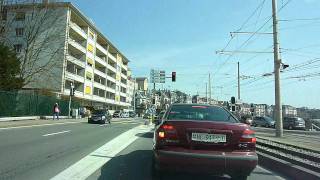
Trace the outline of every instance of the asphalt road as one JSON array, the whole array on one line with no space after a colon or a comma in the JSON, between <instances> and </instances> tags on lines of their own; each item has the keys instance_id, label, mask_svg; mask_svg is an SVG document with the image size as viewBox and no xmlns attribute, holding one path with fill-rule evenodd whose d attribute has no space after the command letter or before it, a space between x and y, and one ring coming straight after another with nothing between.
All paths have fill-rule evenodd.
<instances>
[{"instance_id":1,"label":"asphalt road","mask_svg":"<svg viewBox=\"0 0 320 180\"><path fill-rule=\"evenodd\" d=\"M140 134L140 138L123 150L117 156L113 158L102 167L89 177L88 180L103 180L107 179L124 180L151 180L153 179L151 172L152 142L153 134L151 133L147 133L143 134ZM214 179L221 180L227 180L231 178L228 176L221 177L204 175L195 174L177 173L168 173L163 176L163 180L194 180L192 179L210 180ZM285 179L274 173L262 168L259 165L252 173L248 179L251 180L257 180L283 179Z\"/></svg>"},{"instance_id":2,"label":"asphalt road","mask_svg":"<svg viewBox=\"0 0 320 180\"><path fill-rule=\"evenodd\" d=\"M111 125L101 126L97 124L87 124L86 122L82 122L69 124L59 124L47 126L38 125L29 127L0 129L0 179L25 179L40 180L49 179L76 162L80 159L122 133L142 123L143 120L136 119L131 121L117 122L112 123Z\"/></svg>"},{"instance_id":3,"label":"asphalt road","mask_svg":"<svg viewBox=\"0 0 320 180\"><path fill-rule=\"evenodd\" d=\"M114 156L104 157L103 154L91 156L91 160L102 158L108 158L110 159L94 172L88 179L119 179L123 180L128 179L154 179L151 175L152 133L145 133L131 134L131 137L136 137L130 145L121 147L111 146L105 146L133 129L139 128L145 121L141 119L119 119L114 121L111 125L100 126L99 124L88 124L84 122L49 125L26 126L19 128L0 128L0 179L6 179L41 180L53 178L69 169L92 153L100 149L102 153L107 152L105 148L101 150L102 146L108 147L111 154L117 152ZM229 179L227 176L223 177L218 177L183 174L167 174L163 179L181 179L185 180L192 179ZM258 166L248 179L282 179L275 174ZM124 139L116 142L124 145ZM113 151L113 149L119 149L119 151ZM89 162L91 166L95 163Z\"/></svg>"}]
</instances>

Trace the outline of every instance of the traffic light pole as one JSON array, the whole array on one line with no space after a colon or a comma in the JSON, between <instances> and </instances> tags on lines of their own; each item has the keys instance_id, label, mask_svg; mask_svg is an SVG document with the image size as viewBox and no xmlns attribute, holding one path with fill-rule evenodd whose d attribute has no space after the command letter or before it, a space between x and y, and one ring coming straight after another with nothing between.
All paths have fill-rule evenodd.
<instances>
[{"instance_id":1,"label":"traffic light pole","mask_svg":"<svg viewBox=\"0 0 320 180\"><path fill-rule=\"evenodd\" d=\"M279 50L278 33L278 29L277 10L277 0L272 0L272 6L273 26L273 33L274 53L274 64L275 84L275 110L276 130L276 137L282 137L283 135L282 113L281 97L280 82L280 69L281 61L279 57Z\"/></svg>"}]
</instances>

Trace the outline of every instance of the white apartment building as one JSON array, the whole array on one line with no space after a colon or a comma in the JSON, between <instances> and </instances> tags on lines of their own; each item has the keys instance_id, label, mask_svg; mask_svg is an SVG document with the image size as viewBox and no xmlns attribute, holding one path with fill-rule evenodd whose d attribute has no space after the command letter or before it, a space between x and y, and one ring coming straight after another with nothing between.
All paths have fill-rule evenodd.
<instances>
[{"instance_id":1,"label":"white apartment building","mask_svg":"<svg viewBox=\"0 0 320 180\"><path fill-rule=\"evenodd\" d=\"M112 110L119 109L128 109L131 105L131 100L133 92L132 84L128 83L128 65L129 61L109 40L94 24L91 20L86 17L81 11L72 4L67 2L63 2L51 3L46 2L36 7L39 9L44 8L51 13L41 24L37 41L42 42L43 38L50 39L45 51L39 53L37 57L41 57L41 62L35 63L42 64L51 61L56 62L53 66L45 72L34 77L32 82L26 88L42 89L43 88L48 89L62 96L69 96L71 83L73 83L75 90L75 99L78 99L85 106L105 106ZM33 22L29 20L35 8L27 4L20 4L18 5L7 5L5 17L4 21L12 21L9 28L7 28L2 40L8 42L15 49L17 53L25 53L26 46L28 45L24 38L28 33L28 28ZM56 54L48 56L47 52L55 50ZM37 14L45 14L46 12L38 10Z\"/></svg>"}]
</instances>

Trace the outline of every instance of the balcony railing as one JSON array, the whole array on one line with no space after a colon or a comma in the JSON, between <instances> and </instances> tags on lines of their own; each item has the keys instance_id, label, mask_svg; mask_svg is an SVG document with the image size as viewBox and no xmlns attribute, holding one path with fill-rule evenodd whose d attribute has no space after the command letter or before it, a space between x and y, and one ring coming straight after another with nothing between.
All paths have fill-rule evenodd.
<instances>
[{"instance_id":1,"label":"balcony railing","mask_svg":"<svg viewBox=\"0 0 320 180\"><path fill-rule=\"evenodd\" d=\"M106 55L108 54L108 51L98 43L96 43L96 47L103 53Z\"/></svg>"},{"instance_id":2,"label":"balcony railing","mask_svg":"<svg viewBox=\"0 0 320 180\"><path fill-rule=\"evenodd\" d=\"M69 37L69 43L74 46L74 47L79 49L80 50L84 53L86 53L86 48L80 44L80 43L73 39Z\"/></svg>"},{"instance_id":3,"label":"balcony railing","mask_svg":"<svg viewBox=\"0 0 320 180\"><path fill-rule=\"evenodd\" d=\"M70 22L71 27L74 28L75 32L76 31L86 39L87 37L87 32L84 30L79 26L75 23L74 22Z\"/></svg>"}]
</instances>

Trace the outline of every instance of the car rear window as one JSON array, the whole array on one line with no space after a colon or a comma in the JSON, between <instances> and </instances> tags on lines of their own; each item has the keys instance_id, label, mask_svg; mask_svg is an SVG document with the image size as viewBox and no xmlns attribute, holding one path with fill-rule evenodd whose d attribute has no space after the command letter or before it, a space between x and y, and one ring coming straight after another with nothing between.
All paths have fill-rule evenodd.
<instances>
[{"instance_id":1,"label":"car rear window","mask_svg":"<svg viewBox=\"0 0 320 180\"><path fill-rule=\"evenodd\" d=\"M95 110L94 109L93 114L103 114L107 111L103 110Z\"/></svg>"},{"instance_id":2,"label":"car rear window","mask_svg":"<svg viewBox=\"0 0 320 180\"><path fill-rule=\"evenodd\" d=\"M233 117L231 113L220 107L212 106L192 105L173 105L167 115L166 119L171 120L191 120L208 121L229 122L236 123L240 122L235 118Z\"/></svg>"}]
</instances>

